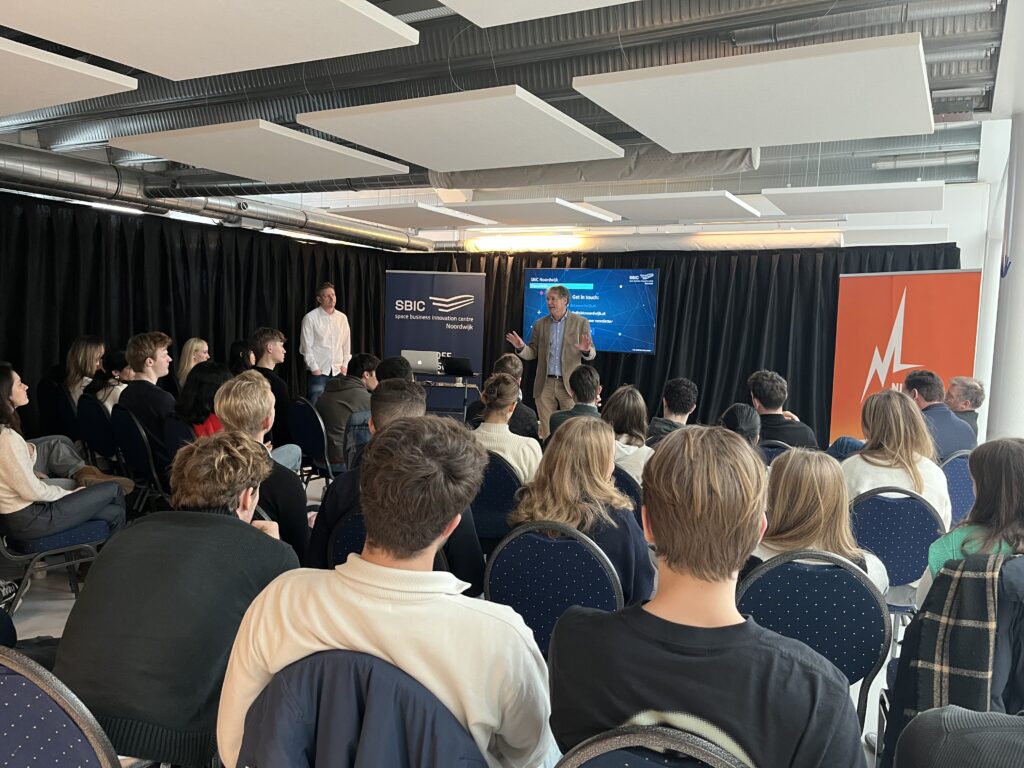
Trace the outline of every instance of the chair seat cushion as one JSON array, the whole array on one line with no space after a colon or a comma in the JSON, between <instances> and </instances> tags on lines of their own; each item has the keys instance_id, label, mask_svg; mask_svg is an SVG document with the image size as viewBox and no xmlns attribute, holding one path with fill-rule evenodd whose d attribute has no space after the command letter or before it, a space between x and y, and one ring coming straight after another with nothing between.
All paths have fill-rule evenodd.
<instances>
[{"instance_id":1,"label":"chair seat cushion","mask_svg":"<svg viewBox=\"0 0 1024 768\"><path fill-rule=\"evenodd\" d=\"M8 546L12 551L22 554L31 554L70 547L75 545L99 543L105 541L110 535L109 525L105 522L94 520L59 533L32 540L15 540L8 537Z\"/></svg>"}]
</instances>

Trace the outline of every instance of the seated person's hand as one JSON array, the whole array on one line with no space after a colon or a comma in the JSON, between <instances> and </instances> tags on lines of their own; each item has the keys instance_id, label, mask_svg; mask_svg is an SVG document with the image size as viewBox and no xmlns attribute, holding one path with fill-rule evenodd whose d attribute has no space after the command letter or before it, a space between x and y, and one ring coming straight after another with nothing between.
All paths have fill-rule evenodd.
<instances>
[{"instance_id":1,"label":"seated person's hand","mask_svg":"<svg viewBox=\"0 0 1024 768\"><path fill-rule=\"evenodd\" d=\"M34 473L37 478L41 480L44 480L48 479L48 475L42 472L34 470Z\"/></svg>"},{"instance_id":2,"label":"seated person's hand","mask_svg":"<svg viewBox=\"0 0 1024 768\"><path fill-rule=\"evenodd\" d=\"M251 523L252 526L265 533L275 539L280 540L279 527L277 522L264 520L258 520L254 519Z\"/></svg>"},{"instance_id":3,"label":"seated person's hand","mask_svg":"<svg viewBox=\"0 0 1024 768\"><path fill-rule=\"evenodd\" d=\"M799 422L800 420L797 415L787 410L788 411L783 411L782 415L783 415L785 419L794 421Z\"/></svg>"}]
</instances>

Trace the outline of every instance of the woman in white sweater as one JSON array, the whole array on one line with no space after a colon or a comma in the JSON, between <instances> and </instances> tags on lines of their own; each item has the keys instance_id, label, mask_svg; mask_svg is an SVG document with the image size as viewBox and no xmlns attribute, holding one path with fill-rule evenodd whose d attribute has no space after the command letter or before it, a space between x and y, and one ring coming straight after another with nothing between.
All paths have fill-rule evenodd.
<instances>
[{"instance_id":1,"label":"woman in white sweater","mask_svg":"<svg viewBox=\"0 0 1024 768\"><path fill-rule=\"evenodd\" d=\"M641 394L637 388L629 384L621 386L609 397L602 410L602 419L611 425L616 437L614 459L616 465L628 473L641 485L644 466L655 450L645 445L648 422L646 404Z\"/></svg>"},{"instance_id":2,"label":"woman in white sweater","mask_svg":"<svg viewBox=\"0 0 1024 768\"><path fill-rule=\"evenodd\" d=\"M532 481L542 456L538 442L531 438L513 434L507 425L518 403L519 383L510 374L498 373L487 379L481 393L481 400L484 404L483 421L474 432L479 444L487 450L498 454L511 465L523 484Z\"/></svg>"},{"instance_id":3,"label":"woman in white sweater","mask_svg":"<svg viewBox=\"0 0 1024 768\"><path fill-rule=\"evenodd\" d=\"M112 533L125 525L125 496L119 484L97 470L84 465L77 475L103 481L86 488L77 488L73 491L44 483L36 474L36 446L22 438L16 409L28 403L28 388L9 363L0 363L0 533L17 540L32 540L67 530L91 520L105 520Z\"/></svg>"}]
</instances>

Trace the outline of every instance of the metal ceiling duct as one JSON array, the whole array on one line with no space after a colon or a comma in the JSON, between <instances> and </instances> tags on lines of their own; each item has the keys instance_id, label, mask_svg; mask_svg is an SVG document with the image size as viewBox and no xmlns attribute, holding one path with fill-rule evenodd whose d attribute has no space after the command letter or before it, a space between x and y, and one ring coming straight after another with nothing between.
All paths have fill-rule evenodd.
<instances>
[{"instance_id":1,"label":"metal ceiling duct","mask_svg":"<svg viewBox=\"0 0 1024 768\"><path fill-rule=\"evenodd\" d=\"M958 153L950 153L938 156L909 156L883 158L872 162L871 167L876 170L889 170L912 169L930 167L942 167L954 165L970 165L979 163L979 154L975 152L960 152Z\"/></svg>"},{"instance_id":2,"label":"metal ceiling duct","mask_svg":"<svg viewBox=\"0 0 1024 768\"><path fill-rule=\"evenodd\" d=\"M0 180L39 191L64 192L90 199L123 201L134 204L220 217L242 217L255 219L278 226L390 249L431 250L433 242L396 230L353 221L331 214L315 212L257 201L226 197L152 198L145 194L146 176L138 171L15 145L0 144Z\"/></svg>"}]
</instances>

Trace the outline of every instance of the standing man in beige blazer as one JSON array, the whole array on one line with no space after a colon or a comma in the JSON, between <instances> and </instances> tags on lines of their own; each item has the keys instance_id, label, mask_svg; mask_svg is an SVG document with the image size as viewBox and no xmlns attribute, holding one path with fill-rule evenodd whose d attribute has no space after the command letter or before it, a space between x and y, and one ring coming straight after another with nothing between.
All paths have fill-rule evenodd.
<instances>
[{"instance_id":1,"label":"standing man in beige blazer","mask_svg":"<svg viewBox=\"0 0 1024 768\"><path fill-rule=\"evenodd\" d=\"M568 311L570 294L564 286L556 285L547 290L546 299L549 315L537 320L533 327L528 345L515 331L507 333L506 340L515 348L517 355L526 360L537 359L534 393L540 423L539 433L542 440L548 436L550 416L556 411L572 408L575 402L568 384L570 376L583 360L592 361L596 356L596 350L593 346L589 323L586 318Z\"/></svg>"}]
</instances>

